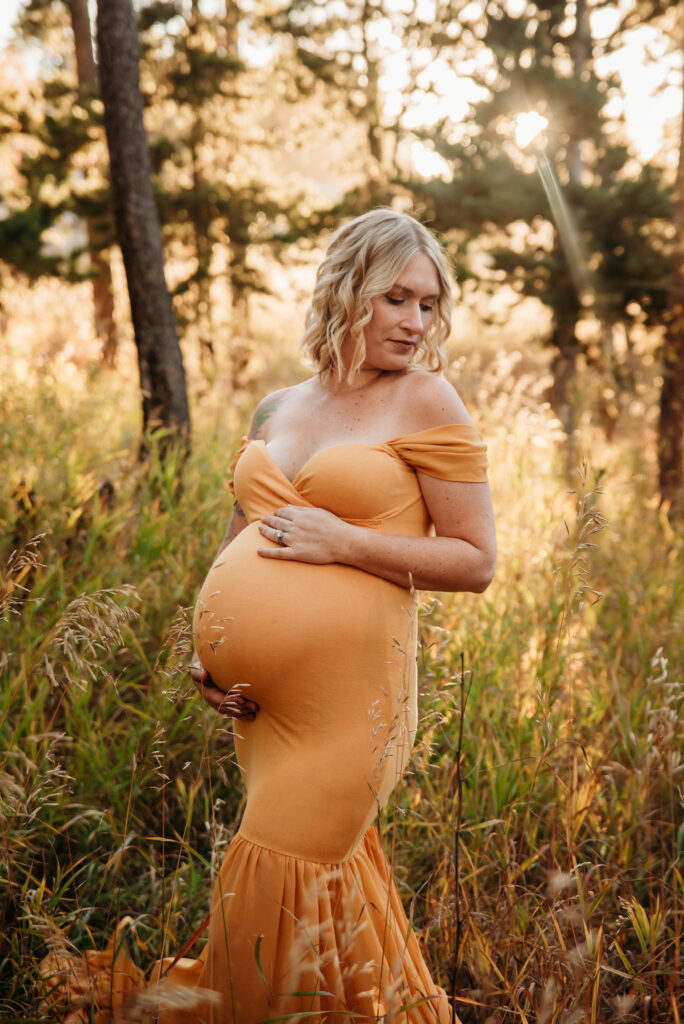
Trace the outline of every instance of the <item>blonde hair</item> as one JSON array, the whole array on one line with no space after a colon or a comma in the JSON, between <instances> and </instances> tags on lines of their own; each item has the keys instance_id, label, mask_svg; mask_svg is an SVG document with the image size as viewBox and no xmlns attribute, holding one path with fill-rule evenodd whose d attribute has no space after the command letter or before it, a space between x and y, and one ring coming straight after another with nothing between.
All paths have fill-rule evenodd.
<instances>
[{"instance_id":1,"label":"blonde hair","mask_svg":"<svg viewBox=\"0 0 684 1024\"><path fill-rule=\"evenodd\" d=\"M440 294L435 306L434 319L415 360L437 373L448 365L443 349L451 328L451 288L445 255L437 241L427 228L411 216L388 209L377 209L356 218L336 231L318 270L312 300L306 316L302 346L320 373L336 372L340 380L346 368L342 365L341 346L349 335L353 340L352 362L346 369L347 380L351 381L362 365L366 355L364 331L372 316L372 299L387 292L393 287L409 260L419 253L426 255L436 267L440 284Z\"/></svg>"}]
</instances>

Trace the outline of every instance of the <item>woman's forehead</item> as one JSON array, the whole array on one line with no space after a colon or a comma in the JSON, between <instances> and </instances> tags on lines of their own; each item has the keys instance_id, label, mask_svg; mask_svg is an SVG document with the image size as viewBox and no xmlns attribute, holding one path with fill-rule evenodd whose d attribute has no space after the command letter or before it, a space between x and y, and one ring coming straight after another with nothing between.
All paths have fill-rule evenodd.
<instances>
[{"instance_id":1,"label":"woman's forehead","mask_svg":"<svg viewBox=\"0 0 684 1024\"><path fill-rule=\"evenodd\" d=\"M425 253L419 252L409 259L395 281L392 287L406 296L419 295L424 297L437 298L441 295L442 291L440 276L432 259Z\"/></svg>"}]
</instances>

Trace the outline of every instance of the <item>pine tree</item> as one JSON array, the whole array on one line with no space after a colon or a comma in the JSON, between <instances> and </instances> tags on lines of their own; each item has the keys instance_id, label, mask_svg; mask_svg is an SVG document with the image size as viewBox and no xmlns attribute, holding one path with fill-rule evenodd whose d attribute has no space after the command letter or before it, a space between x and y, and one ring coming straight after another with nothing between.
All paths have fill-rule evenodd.
<instances>
[{"instance_id":1,"label":"pine tree","mask_svg":"<svg viewBox=\"0 0 684 1024\"><path fill-rule=\"evenodd\" d=\"M239 55L239 40L245 19L237 3L228 3L226 11L205 13L197 2L183 5L175 0L141 2L137 14L146 123L150 140L155 190L166 254L174 270L174 311L187 342L197 341L206 363L220 332L229 333L233 384L239 386L249 350L249 296L268 287L250 259L255 247L276 248L290 243L310 227L298 206L305 190L282 158L289 124L296 119L296 130L308 130L304 119L326 126L315 101L293 90L291 67L247 67ZM116 242L110 220L101 107L98 99L80 100L67 0L32 0L19 25L27 39L39 40L45 54L45 69L37 78L31 103L22 94L5 98L5 118L0 109L0 137L21 137L25 153L19 167L24 183L10 203L10 216L0 223L0 243L5 260L32 277L53 273L71 282L90 276L87 248L96 260L99 251ZM47 230L63 224L66 216L72 225L87 222L97 230L99 245L72 245L70 250L53 255L42 243ZM231 313L227 332L215 314L215 292L230 296ZM259 18L252 7L247 28L253 33ZM314 210L318 199L308 194L305 205Z\"/></svg>"},{"instance_id":2,"label":"pine tree","mask_svg":"<svg viewBox=\"0 0 684 1024\"><path fill-rule=\"evenodd\" d=\"M672 271L668 299L665 336L662 357L662 373L663 381L660 398L658 451L659 485L662 501L668 503L671 519L681 521L684 517L684 85L682 90L683 102L680 126L679 157L675 193L674 214L675 236ZM679 45L684 57L684 2L679 1L678 8Z\"/></svg>"},{"instance_id":3,"label":"pine tree","mask_svg":"<svg viewBox=\"0 0 684 1024\"><path fill-rule=\"evenodd\" d=\"M101 339L103 361L113 362L117 341L108 250L114 241L106 177L106 154L90 29L85 0L30 0L20 12L17 30L26 43L38 43L44 51L44 68L41 78L32 85L30 93L21 89L6 90L0 102L0 141L23 140L23 155L17 168L24 185L5 196L9 216L0 222L0 247L4 260L31 278L53 273L72 281L92 279L95 335ZM71 245L56 253L43 243L47 229L67 227L79 223L86 225L86 239L83 243L73 231Z\"/></svg>"},{"instance_id":4,"label":"pine tree","mask_svg":"<svg viewBox=\"0 0 684 1024\"><path fill-rule=\"evenodd\" d=\"M487 249L491 263L490 281L507 280L521 296L534 296L551 309L554 386L552 398L569 436L573 433L578 357L601 364L603 374L610 374L612 325L628 322L635 302L651 324L662 322L668 261L667 223L672 208L669 193L659 168L638 165L620 135L620 125L612 123L606 113L606 102L617 83L600 79L595 66L595 44L590 35L586 0L578 0L571 19L565 3L554 0L513 15L506 3L490 2L479 26L481 60L473 75L484 93L464 125L446 123L428 137L452 169L451 181L408 182L418 199L426 205L438 230L453 233L463 250L474 237ZM517 115L532 110L548 118L545 149L537 155L550 189L563 198L553 212L530 153L516 145L514 131ZM590 310L602 324L602 337L585 343L578 337L578 325ZM549 243L543 224L555 226Z\"/></svg>"},{"instance_id":5,"label":"pine tree","mask_svg":"<svg viewBox=\"0 0 684 1024\"><path fill-rule=\"evenodd\" d=\"M118 340L114 315L113 288L110 260L105 244L107 235L106 224L102 228L95 217L86 217L90 263L95 275L93 281L93 298L96 335L102 339L102 361L111 367L115 362L118 345ZM97 69L94 58L87 0L68 0L74 40L78 82L79 101L86 110L91 101L99 96L99 85Z\"/></svg>"},{"instance_id":6,"label":"pine tree","mask_svg":"<svg viewBox=\"0 0 684 1024\"><path fill-rule=\"evenodd\" d=\"M427 47L441 33L446 35L448 19L447 5L437 0L430 9L420 9L418 5L401 5L385 0L352 0L342 5L326 0L294 0L276 10L267 20L277 37L287 40L297 60L333 95L342 98L347 114L362 128L364 143L361 182L355 182L329 213L333 221L362 212L370 207L391 203L397 194L405 191L397 183L396 163L398 146L402 137L401 118L418 87L417 80L425 70ZM395 107L399 99L399 109L388 110L389 90ZM392 86L387 79L393 74L398 83Z\"/></svg>"}]
</instances>

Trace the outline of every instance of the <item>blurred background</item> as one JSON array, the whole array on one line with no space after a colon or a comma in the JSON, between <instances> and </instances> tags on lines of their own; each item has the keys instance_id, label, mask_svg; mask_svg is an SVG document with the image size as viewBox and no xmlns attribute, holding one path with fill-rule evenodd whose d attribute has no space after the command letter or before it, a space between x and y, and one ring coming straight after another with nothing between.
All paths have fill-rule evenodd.
<instances>
[{"instance_id":1,"label":"blurred background","mask_svg":"<svg viewBox=\"0 0 684 1024\"><path fill-rule=\"evenodd\" d=\"M585 415L601 420L609 435L622 418L636 418L655 443L667 328L677 333L672 275L682 226L673 194L680 154L682 31L680 5L664 2L577 3L375 2L232 3L228 0L136 3L141 82L168 286L193 388L221 376L226 393L236 394L282 358L297 366L296 345L314 269L327 233L344 219L377 204L411 210L438 232L448 251L459 283L454 353L517 348L550 372L547 397L570 439ZM112 216L95 47L95 4L84 0L9 0L0 13L4 49L0 81L0 310L5 364L21 379L44 368L70 377L101 364L126 368L134 354L128 305ZM664 418L683 417L666 394ZM682 363L681 341L673 340L675 362Z\"/></svg>"},{"instance_id":2,"label":"blurred background","mask_svg":"<svg viewBox=\"0 0 684 1024\"><path fill-rule=\"evenodd\" d=\"M48 951L99 949L127 914L130 952L142 969L183 944L205 916L216 866L241 817L242 793L227 723L206 715L187 680L192 606L230 515L227 471L258 398L309 373L297 349L316 268L332 229L378 204L412 212L438 233L454 270L456 303L448 372L487 441L500 547L498 575L485 595L420 596L422 724L412 768L378 822L407 908L435 974L465 1024L680 1022L684 997L681 953L684 930L684 577L682 554L684 402L684 165L682 155L684 4L655 0L173 0L134 1L145 142L132 159L154 201L160 274L149 300L171 310L152 345L130 305L147 267L124 266L122 228L113 213L108 167L130 156L126 132L108 146L98 60L98 4L84 0L1 0L0 22L0 1019L20 1022L61 1020L66 1008L40 986L40 962ZM181 419L148 407L162 348L179 356L175 381ZM100 0L102 43L121 49L111 27L128 5ZM108 69L114 95L131 95L131 82ZM179 426L189 445L165 444Z\"/></svg>"}]
</instances>

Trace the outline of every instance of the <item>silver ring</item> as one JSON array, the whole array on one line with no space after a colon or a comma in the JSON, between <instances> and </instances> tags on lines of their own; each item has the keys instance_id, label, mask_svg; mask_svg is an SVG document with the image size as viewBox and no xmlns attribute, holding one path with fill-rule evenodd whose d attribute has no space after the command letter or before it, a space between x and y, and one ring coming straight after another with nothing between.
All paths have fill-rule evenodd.
<instances>
[{"instance_id":1,"label":"silver ring","mask_svg":"<svg viewBox=\"0 0 684 1024\"><path fill-rule=\"evenodd\" d=\"M285 535L283 530L279 530L277 533L276 537L276 541L280 546L284 546L284 537Z\"/></svg>"}]
</instances>

